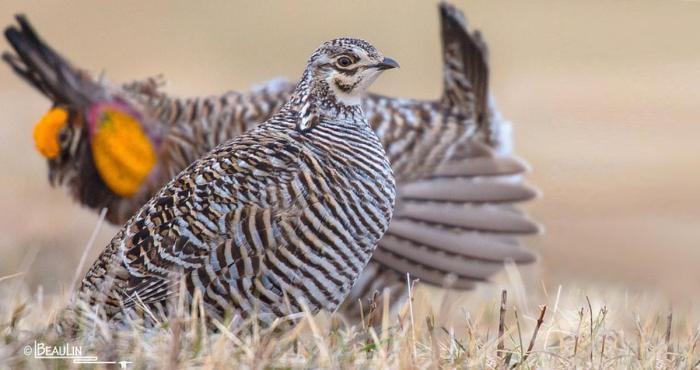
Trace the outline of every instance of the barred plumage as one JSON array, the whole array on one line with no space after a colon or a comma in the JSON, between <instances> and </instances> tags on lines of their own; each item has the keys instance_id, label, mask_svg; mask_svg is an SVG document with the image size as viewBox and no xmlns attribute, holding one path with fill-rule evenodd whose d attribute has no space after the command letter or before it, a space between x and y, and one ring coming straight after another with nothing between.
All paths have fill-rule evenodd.
<instances>
[{"instance_id":1,"label":"barred plumage","mask_svg":"<svg viewBox=\"0 0 700 370\"><path fill-rule=\"evenodd\" d=\"M157 305L180 290L171 283L184 276L188 298L200 291L209 313L218 319L228 312L248 316L254 314L268 324L276 318L300 312L307 306L313 312L323 309L334 310L344 299L369 260L376 244L389 226L395 198L395 185L390 165L380 142L369 126L359 104L354 105L339 97L335 88L343 78L353 80L355 88L345 93L352 97L359 96L383 69L397 67L394 61L383 57L369 44L360 40L342 38L324 43L311 57L303 77L286 105L270 119L257 127L219 146L175 177L129 220L88 272L80 289L80 295L91 302L102 302L108 317L139 303ZM349 78L341 73L347 69L336 61L349 55L353 57L355 71Z\"/></svg>"},{"instance_id":2,"label":"barred plumage","mask_svg":"<svg viewBox=\"0 0 700 370\"><path fill-rule=\"evenodd\" d=\"M433 101L397 99L371 94L363 100L363 108L389 156L399 187L399 198L394 219L365 276L354 289L349 299L353 305L358 298L370 296L375 288L392 286L396 299L405 292L401 285L407 271L424 282L441 285L450 273L456 276L452 287L468 289L497 271L505 260L527 263L534 257L515 237L536 232L539 228L528 217L514 208L515 203L531 199L536 193L522 183L520 176L527 168L522 162L510 156L508 123L501 118L489 97L486 48L478 33L469 34L462 13L443 2L440 6L444 65L444 92L441 99ZM279 79L246 93L231 92L221 96L187 99L172 98L159 91L161 81L154 79L115 86L93 80L84 72L75 69L38 39L26 21L20 19L22 30L7 29L6 34L20 56L3 55L19 73L51 98L57 106L67 108L71 114L62 134L69 136L60 156L49 160L49 176L53 184L65 184L80 203L95 209L108 208L108 220L122 224L176 174L220 143L238 136L271 116L291 94L294 84ZM157 163L134 194L127 197L115 194L105 182L94 163L85 115L85 95L88 100L117 99L128 104L138 115L157 152Z\"/></svg>"}]
</instances>

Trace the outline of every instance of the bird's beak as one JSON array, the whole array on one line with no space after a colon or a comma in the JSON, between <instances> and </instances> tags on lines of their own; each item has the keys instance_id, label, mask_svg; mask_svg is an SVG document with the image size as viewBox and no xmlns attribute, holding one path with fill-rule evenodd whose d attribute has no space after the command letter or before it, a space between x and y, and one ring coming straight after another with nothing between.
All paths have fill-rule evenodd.
<instances>
[{"instance_id":1,"label":"bird's beak","mask_svg":"<svg viewBox=\"0 0 700 370\"><path fill-rule=\"evenodd\" d=\"M385 70L389 69L398 68L399 66L398 62L393 59L389 57L384 57L383 61L382 62L375 65L376 68L380 70Z\"/></svg>"}]
</instances>

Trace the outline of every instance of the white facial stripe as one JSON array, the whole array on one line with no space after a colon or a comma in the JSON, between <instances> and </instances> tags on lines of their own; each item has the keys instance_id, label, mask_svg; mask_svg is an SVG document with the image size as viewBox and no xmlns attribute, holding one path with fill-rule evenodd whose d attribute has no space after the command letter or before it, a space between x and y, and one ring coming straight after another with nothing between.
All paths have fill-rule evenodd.
<instances>
[{"instance_id":1,"label":"white facial stripe","mask_svg":"<svg viewBox=\"0 0 700 370\"><path fill-rule=\"evenodd\" d=\"M80 142L82 138L81 135L82 131L82 127L78 126L74 126L72 129L72 133L71 142L69 148L69 152L74 155Z\"/></svg>"},{"instance_id":2,"label":"white facial stripe","mask_svg":"<svg viewBox=\"0 0 700 370\"><path fill-rule=\"evenodd\" d=\"M374 82L381 72L381 71L374 68L364 68L357 71L356 75L350 76L334 73L328 80L329 85L338 100L345 105L359 105L361 102L361 97L366 91L369 86ZM338 87L338 83L347 86L354 86L350 91L344 91Z\"/></svg>"}]
</instances>

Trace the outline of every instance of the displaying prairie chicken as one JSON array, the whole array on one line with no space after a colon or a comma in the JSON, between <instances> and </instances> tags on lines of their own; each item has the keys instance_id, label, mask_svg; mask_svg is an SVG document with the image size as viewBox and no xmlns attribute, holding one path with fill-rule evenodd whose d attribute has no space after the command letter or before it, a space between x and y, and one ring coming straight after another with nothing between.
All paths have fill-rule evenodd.
<instances>
[{"instance_id":1,"label":"displaying prairie chicken","mask_svg":"<svg viewBox=\"0 0 700 370\"><path fill-rule=\"evenodd\" d=\"M80 295L92 302L101 302L109 318L136 303L158 308L181 288L171 286L183 276L189 300L199 290L208 313L220 319L226 312L250 317L254 312L259 320L268 323L277 318L300 312L307 306L313 313L321 309L333 310L345 299L389 225L393 210L396 190L392 171L384 149L362 112L360 96L382 71L399 66L393 59L384 57L368 42L350 38L339 38L324 43L311 55L303 75L286 104L268 120L243 134L218 146L186 168L150 199L121 229L87 273L80 289Z\"/></svg>"},{"instance_id":2,"label":"displaying prairie chicken","mask_svg":"<svg viewBox=\"0 0 700 370\"><path fill-rule=\"evenodd\" d=\"M348 298L348 314L360 312L353 305L376 290L390 287L396 303L404 292L405 272L425 282L442 286L448 275L454 276L451 287L467 289L498 271L506 260L530 262L534 255L519 243L518 236L537 232L538 226L514 207L515 203L531 199L536 193L523 184L520 176L526 169L524 164L510 155L510 124L502 119L489 98L487 52L479 33L468 33L463 14L449 4L442 3L440 7L444 86L443 97L430 101L398 99L368 93L362 100L363 110L389 156L398 184L398 200L394 218L377 251ZM108 208L107 219L114 223L123 223L175 175L219 144L236 137L272 116L292 94L295 84L279 79L247 93L230 92L220 96L185 99L170 97L159 90L160 82L155 79L119 85L92 78L87 72L74 67L39 39L26 19L18 17L20 28L10 27L4 32L18 55L6 53L2 56L17 73L51 99L55 106L37 125L34 132L37 147L48 160L50 183L66 185L74 199L92 209Z\"/></svg>"}]
</instances>

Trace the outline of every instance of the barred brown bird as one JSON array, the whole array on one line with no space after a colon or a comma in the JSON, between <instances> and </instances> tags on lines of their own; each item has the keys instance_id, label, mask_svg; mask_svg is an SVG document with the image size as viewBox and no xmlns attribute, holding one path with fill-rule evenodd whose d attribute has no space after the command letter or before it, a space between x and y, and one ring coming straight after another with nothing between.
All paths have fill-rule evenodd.
<instances>
[{"instance_id":1,"label":"barred brown bird","mask_svg":"<svg viewBox=\"0 0 700 370\"><path fill-rule=\"evenodd\" d=\"M537 226L512 205L534 197L534 191L523 185L519 177L526 169L523 163L510 156L509 127L489 100L486 50L479 33L469 34L462 13L444 2L441 9L444 68L444 91L442 99L430 101L389 98L370 93L363 101L363 108L389 155L399 186L399 200L395 218L374 257L350 296L350 313L357 313L356 298L370 296L375 289L390 287L399 303L406 271L425 282L441 285L449 274L456 276L453 287L467 289L497 271L505 260L527 262L533 259L532 253L521 246L516 236L537 232ZM133 214L164 184L192 162L220 143L237 136L271 116L289 96L294 85L284 81L275 81L249 93L230 92L219 97L184 99L172 98L158 91L158 81L152 80L116 86L90 78L86 72L75 69L40 40L23 17L19 18L21 29L9 28L5 33L20 57L4 54L5 59L24 77L50 98L60 110L52 112L35 130L38 145L48 157L50 181L54 184L66 184L75 198L84 205L96 209L107 207L109 221L122 223ZM103 121L118 123L121 128L115 133L106 129Z\"/></svg>"},{"instance_id":2,"label":"barred brown bird","mask_svg":"<svg viewBox=\"0 0 700 370\"><path fill-rule=\"evenodd\" d=\"M189 300L200 290L207 312L218 319L229 313L251 316L254 312L263 323L301 311L306 305L313 313L321 309L334 310L344 299L369 260L379 240L388 228L395 200L395 185L391 168L381 143L367 122L360 105L360 96L382 71L399 66L393 59L383 57L370 43L357 39L341 38L324 43L312 54L302 77L287 103L271 118L257 127L219 146L179 174L162 189L125 224L88 272L80 289L80 295L92 302L102 302L108 318L137 303L160 308L169 296L180 290L172 285L183 275Z\"/></svg>"}]
</instances>

